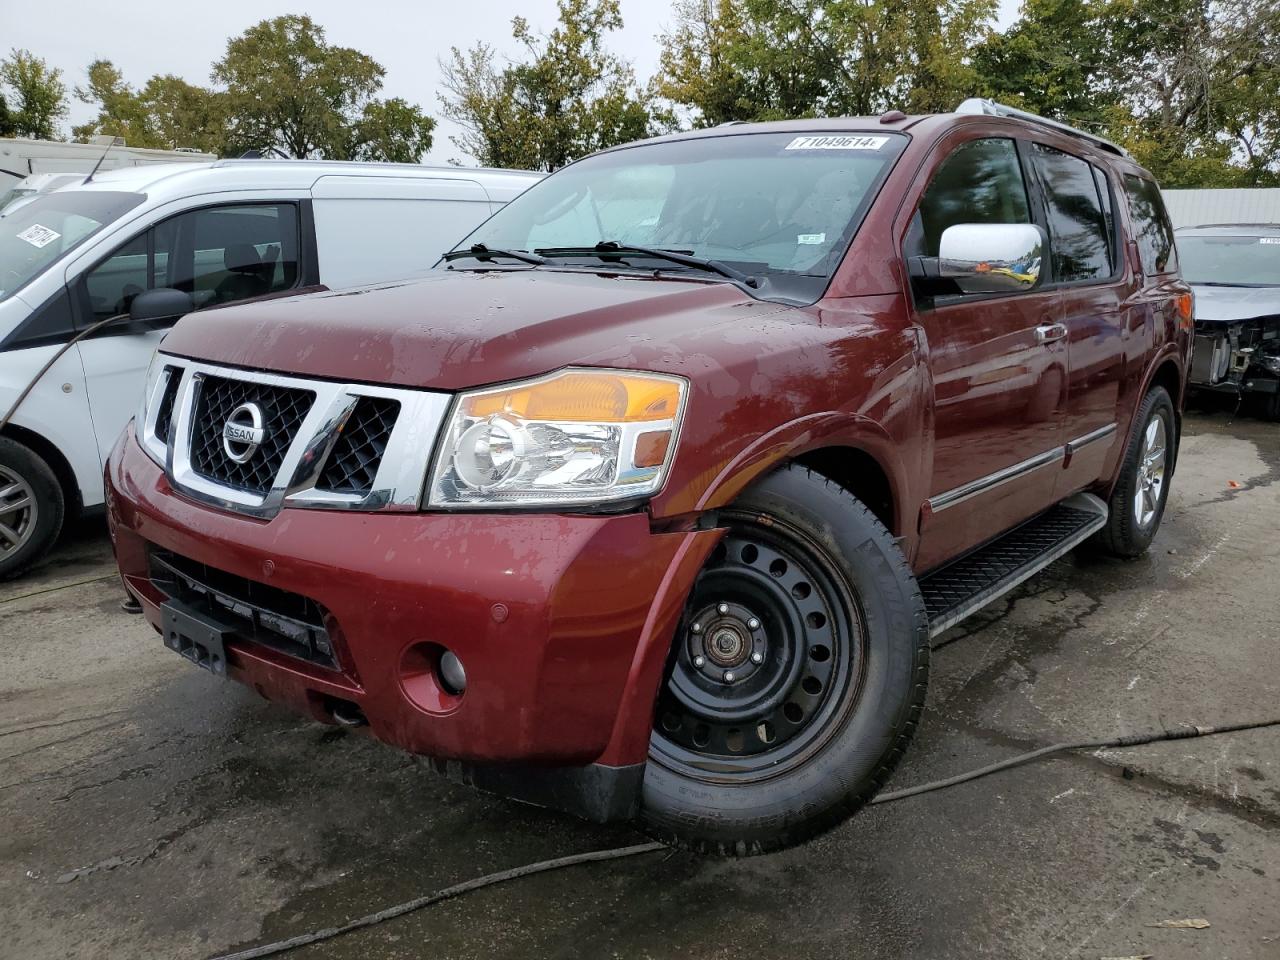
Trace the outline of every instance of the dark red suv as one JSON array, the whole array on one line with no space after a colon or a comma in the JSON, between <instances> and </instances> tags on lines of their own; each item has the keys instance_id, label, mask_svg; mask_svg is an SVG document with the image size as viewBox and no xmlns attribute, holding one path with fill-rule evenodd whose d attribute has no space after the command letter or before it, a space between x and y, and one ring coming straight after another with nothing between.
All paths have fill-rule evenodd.
<instances>
[{"instance_id":1,"label":"dark red suv","mask_svg":"<svg viewBox=\"0 0 1280 960\"><path fill-rule=\"evenodd\" d=\"M564 168L500 210L423 280L225 309L216 323L178 324L155 359L143 407L108 463L110 517L122 575L169 648L320 720L361 727L478 785L604 820L637 816L654 836L699 850L749 854L797 843L837 823L875 795L908 745L925 701L930 639L1089 537L1121 557L1144 552L1159 526L1174 466L1191 330L1192 300L1169 255L1173 237L1152 179L1114 144L980 100L953 114L730 125L611 149Z\"/></svg>"}]
</instances>

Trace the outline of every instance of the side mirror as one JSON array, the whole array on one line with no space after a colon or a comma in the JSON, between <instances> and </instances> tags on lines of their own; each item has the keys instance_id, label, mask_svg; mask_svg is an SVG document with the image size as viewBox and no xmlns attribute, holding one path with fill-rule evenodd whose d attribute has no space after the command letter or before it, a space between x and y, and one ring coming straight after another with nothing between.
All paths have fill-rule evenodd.
<instances>
[{"instance_id":1,"label":"side mirror","mask_svg":"<svg viewBox=\"0 0 1280 960\"><path fill-rule=\"evenodd\" d=\"M194 302L191 294L172 288L157 288L139 293L132 300L129 307L129 318L131 323L150 327L163 322L175 321L194 310Z\"/></svg>"},{"instance_id":2,"label":"side mirror","mask_svg":"<svg viewBox=\"0 0 1280 960\"><path fill-rule=\"evenodd\" d=\"M1031 290L1040 280L1042 258L1045 248L1045 236L1040 227L1032 224L957 224L945 229L940 240L938 264L939 276L954 280L964 293L993 293Z\"/></svg>"}]
</instances>

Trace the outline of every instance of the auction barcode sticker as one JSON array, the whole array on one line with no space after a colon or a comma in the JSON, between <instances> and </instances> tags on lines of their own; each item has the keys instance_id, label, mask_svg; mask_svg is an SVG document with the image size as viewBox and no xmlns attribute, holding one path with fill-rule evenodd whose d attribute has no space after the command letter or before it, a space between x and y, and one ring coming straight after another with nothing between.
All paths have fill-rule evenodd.
<instances>
[{"instance_id":1,"label":"auction barcode sticker","mask_svg":"<svg viewBox=\"0 0 1280 960\"><path fill-rule=\"evenodd\" d=\"M786 146L785 150L878 150L888 143L890 138L885 136L851 136L824 135L820 136L801 136L794 139Z\"/></svg>"},{"instance_id":2,"label":"auction barcode sticker","mask_svg":"<svg viewBox=\"0 0 1280 960\"><path fill-rule=\"evenodd\" d=\"M1259 244L1280 244L1280 237L1263 237L1259 238Z\"/></svg>"},{"instance_id":3,"label":"auction barcode sticker","mask_svg":"<svg viewBox=\"0 0 1280 960\"><path fill-rule=\"evenodd\" d=\"M37 248L42 248L60 237L59 233L39 224L34 224L25 230L17 234L17 238Z\"/></svg>"}]
</instances>

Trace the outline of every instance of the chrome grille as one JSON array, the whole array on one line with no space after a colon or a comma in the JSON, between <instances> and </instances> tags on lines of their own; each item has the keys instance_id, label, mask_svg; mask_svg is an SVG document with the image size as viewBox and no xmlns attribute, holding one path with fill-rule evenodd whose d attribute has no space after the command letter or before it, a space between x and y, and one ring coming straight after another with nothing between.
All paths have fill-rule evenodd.
<instances>
[{"instance_id":1,"label":"chrome grille","mask_svg":"<svg viewBox=\"0 0 1280 960\"><path fill-rule=\"evenodd\" d=\"M271 489L286 455L315 399L315 394L309 391L206 375L200 381L196 403L194 428L191 440L191 460L196 472L209 479L243 490L264 494ZM262 444L245 463L238 463L226 454L223 442L223 428L233 412L244 403L253 403L263 410L266 436Z\"/></svg>"},{"instance_id":2,"label":"chrome grille","mask_svg":"<svg viewBox=\"0 0 1280 960\"><path fill-rule=\"evenodd\" d=\"M155 421L154 434L162 442L168 442L173 420L174 409L182 374L181 368L166 367L165 374L167 379L160 399Z\"/></svg>"},{"instance_id":3,"label":"chrome grille","mask_svg":"<svg viewBox=\"0 0 1280 960\"><path fill-rule=\"evenodd\" d=\"M373 489L374 481L400 410L400 403L392 399L377 397L360 397L335 443L317 484L318 489L344 494L366 495Z\"/></svg>"},{"instance_id":4,"label":"chrome grille","mask_svg":"<svg viewBox=\"0 0 1280 960\"><path fill-rule=\"evenodd\" d=\"M137 433L138 441L157 464L165 468L173 485L190 497L225 509L268 520L287 507L330 510L417 511L430 459L450 406L450 394L417 389L356 384L224 367L165 354L164 361L168 378L151 389ZM246 402L258 409L240 412L233 420L240 430L232 444L233 458L223 446L223 432L231 415Z\"/></svg>"}]
</instances>

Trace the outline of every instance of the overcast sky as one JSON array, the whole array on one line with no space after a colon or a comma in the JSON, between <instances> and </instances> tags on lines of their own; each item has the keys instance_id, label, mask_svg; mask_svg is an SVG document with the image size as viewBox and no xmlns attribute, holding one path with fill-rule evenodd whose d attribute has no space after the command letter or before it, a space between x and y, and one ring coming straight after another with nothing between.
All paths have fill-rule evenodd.
<instances>
[{"instance_id":1,"label":"overcast sky","mask_svg":"<svg viewBox=\"0 0 1280 960\"><path fill-rule=\"evenodd\" d=\"M536 29L550 30L556 17L556 0L496 0L393 2L381 0L309 0L305 5L267 0L217 0L209 3L187 0L53 0L43 5L0 0L0 54L12 47L26 48L63 70L69 88L86 83L86 66L96 58L112 59L133 86L142 86L151 75L173 73L193 83L208 84L210 65L224 53L227 39L263 19L304 10L326 29L328 42L352 47L373 57L387 70L382 96L398 96L421 106L438 121L434 146L426 162L445 162L453 158L472 164L448 139L457 130L441 119L437 95L440 77L438 60L453 46L466 48L483 39L503 53L516 54L509 23L514 15L524 15ZM667 0L621 0L625 28L610 39L610 49L631 61L641 81L652 75L658 64L657 36L672 22ZM93 116L92 108L71 98L71 123L82 123ZM1017 0L1001 0L1002 20L1012 18Z\"/></svg>"}]
</instances>

